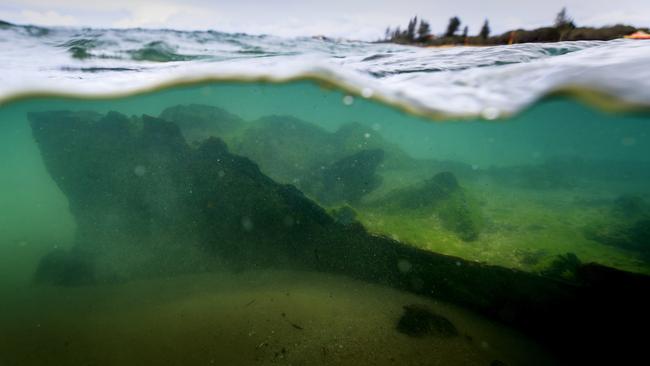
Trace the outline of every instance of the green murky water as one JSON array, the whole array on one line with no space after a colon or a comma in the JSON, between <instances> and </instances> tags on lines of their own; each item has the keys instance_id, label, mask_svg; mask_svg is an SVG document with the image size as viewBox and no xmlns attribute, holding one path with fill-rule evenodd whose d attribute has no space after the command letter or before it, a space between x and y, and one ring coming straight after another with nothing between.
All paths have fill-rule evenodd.
<instances>
[{"instance_id":1,"label":"green murky water","mask_svg":"<svg viewBox=\"0 0 650 366\"><path fill-rule=\"evenodd\" d=\"M453 256L459 270L478 262L521 271L523 275L569 286L580 282L579 267L592 262L627 272L650 274L650 119L646 114L608 114L570 99L549 98L513 118L498 121L470 120L436 122L418 118L377 103L304 81L287 84L223 83L177 87L141 95L105 100L83 100L49 97L22 100L0 106L0 269L0 297L11 312L0 315L0 365L95 364L401 364L552 364L552 358L531 334L529 339L508 328L509 317L470 314L461 307L481 310L481 304L448 290L437 297L437 287L427 281L427 262L409 248ZM400 333L396 326L406 304L421 303L450 320L459 333L448 339L426 327L425 336ZM386 237L384 247L364 244Z\"/></svg>"}]
</instances>

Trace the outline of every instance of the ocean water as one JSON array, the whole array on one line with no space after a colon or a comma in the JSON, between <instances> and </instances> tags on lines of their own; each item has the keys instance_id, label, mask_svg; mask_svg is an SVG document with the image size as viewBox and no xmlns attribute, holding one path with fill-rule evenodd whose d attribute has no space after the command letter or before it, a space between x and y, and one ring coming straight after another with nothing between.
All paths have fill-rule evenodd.
<instances>
[{"instance_id":1,"label":"ocean water","mask_svg":"<svg viewBox=\"0 0 650 366\"><path fill-rule=\"evenodd\" d=\"M623 362L641 350L631 324L647 324L647 304L640 294L650 289L650 105L647 41L578 42L505 47L432 49L315 38L290 39L211 32L45 28L0 25L2 71L0 85L0 365L257 364L545 365L609 359Z\"/></svg>"}]
</instances>

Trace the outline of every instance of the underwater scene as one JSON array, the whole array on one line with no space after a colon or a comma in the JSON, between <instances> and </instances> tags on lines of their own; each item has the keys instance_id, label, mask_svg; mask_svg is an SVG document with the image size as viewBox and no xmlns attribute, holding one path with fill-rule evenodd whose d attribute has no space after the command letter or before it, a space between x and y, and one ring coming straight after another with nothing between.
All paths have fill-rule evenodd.
<instances>
[{"instance_id":1,"label":"underwater scene","mask_svg":"<svg viewBox=\"0 0 650 366\"><path fill-rule=\"evenodd\" d=\"M425 364L533 365L554 364L564 356L567 338L590 337L578 314L635 307L625 303L629 291L647 290L650 230L650 153L648 115L640 113L606 113L567 97L548 97L515 117L498 121L468 120L432 121L305 79L287 84L226 82L191 84L123 98L91 100L57 97L34 97L4 105L0 112L3 165L1 226L3 274L0 354L5 365L82 364ZM596 325L606 332L610 319L599 319ZM600 305L586 311L590 301Z\"/></svg>"},{"instance_id":2,"label":"underwater scene","mask_svg":"<svg viewBox=\"0 0 650 366\"><path fill-rule=\"evenodd\" d=\"M646 358L650 276L650 44L626 40L565 42L482 47L431 48L311 37L290 39L242 34L133 29L46 28L0 23L0 61L4 68L0 75L0 365L553 365L630 364Z\"/></svg>"}]
</instances>

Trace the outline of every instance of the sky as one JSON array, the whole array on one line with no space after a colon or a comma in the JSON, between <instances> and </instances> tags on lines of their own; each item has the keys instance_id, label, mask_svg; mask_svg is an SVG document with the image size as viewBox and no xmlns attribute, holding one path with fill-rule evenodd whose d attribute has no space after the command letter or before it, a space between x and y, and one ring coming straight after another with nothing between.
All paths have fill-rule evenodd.
<instances>
[{"instance_id":1,"label":"sky","mask_svg":"<svg viewBox=\"0 0 650 366\"><path fill-rule=\"evenodd\" d=\"M162 0L155 1L127 0L94 1L90 0L1 0L0 5L0 20L18 24L30 24L46 26L65 26L169 28L188 30L215 30L229 32L243 32L253 34L271 34L283 36L306 36L321 35L354 39L373 40L382 36L387 26L405 25L410 17L416 15L429 21L434 33L442 33L450 17L459 16L464 26L468 25L470 34L477 34L485 18L489 19L494 34L517 28L532 28L551 24L559 10L565 6L578 25L598 26L623 23L650 28L650 7L647 0L401 0L397 1L369 0Z\"/></svg>"}]
</instances>

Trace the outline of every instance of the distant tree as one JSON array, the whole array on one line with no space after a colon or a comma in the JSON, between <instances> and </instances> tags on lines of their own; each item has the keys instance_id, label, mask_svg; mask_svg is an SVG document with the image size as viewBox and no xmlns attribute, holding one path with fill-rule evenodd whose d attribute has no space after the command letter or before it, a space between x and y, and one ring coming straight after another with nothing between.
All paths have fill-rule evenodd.
<instances>
[{"instance_id":1,"label":"distant tree","mask_svg":"<svg viewBox=\"0 0 650 366\"><path fill-rule=\"evenodd\" d=\"M446 37L451 37L455 35L459 28L461 24L461 22L459 18L455 16L450 19L449 22L446 33L445 34Z\"/></svg>"},{"instance_id":2,"label":"distant tree","mask_svg":"<svg viewBox=\"0 0 650 366\"><path fill-rule=\"evenodd\" d=\"M417 33L419 41L424 41L431 35L430 32L431 32L430 25L427 21L423 20L421 20L418 29Z\"/></svg>"},{"instance_id":3,"label":"distant tree","mask_svg":"<svg viewBox=\"0 0 650 366\"><path fill-rule=\"evenodd\" d=\"M575 25L572 18L568 15L566 7L563 7L560 12L556 15L555 23L554 24L556 28L561 29L571 29L575 28Z\"/></svg>"},{"instance_id":4,"label":"distant tree","mask_svg":"<svg viewBox=\"0 0 650 366\"><path fill-rule=\"evenodd\" d=\"M467 38L468 34L468 26L465 26L463 30L462 36L463 38Z\"/></svg>"},{"instance_id":5,"label":"distant tree","mask_svg":"<svg viewBox=\"0 0 650 366\"><path fill-rule=\"evenodd\" d=\"M417 16L415 16L409 21L406 33L406 38L411 42L415 40L415 33L418 21Z\"/></svg>"},{"instance_id":6,"label":"distant tree","mask_svg":"<svg viewBox=\"0 0 650 366\"><path fill-rule=\"evenodd\" d=\"M403 39L403 33L401 30L400 26L397 26L393 32L391 38L392 41L399 41Z\"/></svg>"},{"instance_id":7,"label":"distant tree","mask_svg":"<svg viewBox=\"0 0 650 366\"><path fill-rule=\"evenodd\" d=\"M571 31L576 28L572 18L568 16L567 11L565 6L556 16L555 23L555 27L559 33L559 39L556 39L560 41L567 39Z\"/></svg>"},{"instance_id":8,"label":"distant tree","mask_svg":"<svg viewBox=\"0 0 650 366\"><path fill-rule=\"evenodd\" d=\"M391 28L389 27L387 27L385 31L384 40L390 40L392 36L391 32Z\"/></svg>"},{"instance_id":9,"label":"distant tree","mask_svg":"<svg viewBox=\"0 0 650 366\"><path fill-rule=\"evenodd\" d=\"M483 39L487 39L489 36L491 31L488 20L486 19L480 31L479 36Z\"/></svg>"}]
</instances>

